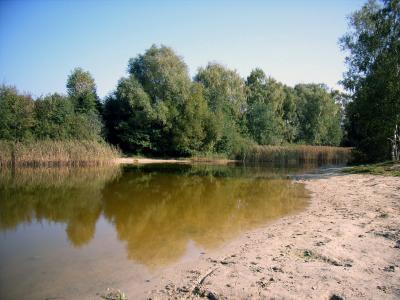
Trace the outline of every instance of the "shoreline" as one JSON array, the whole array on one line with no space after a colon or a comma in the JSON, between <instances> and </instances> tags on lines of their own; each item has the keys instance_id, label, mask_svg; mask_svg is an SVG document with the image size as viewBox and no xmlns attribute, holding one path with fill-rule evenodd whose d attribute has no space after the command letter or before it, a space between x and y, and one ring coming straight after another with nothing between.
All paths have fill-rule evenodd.
<instances>
[{"instance_id":1,"label":"shoreline","mask_svg":"<svg viewBox=\"0 0 400 300\"><path fill-rule=\"evenodd\" d=\"M193 158L185 159L178 159L170 158L166 159L156 158L115 158L117 159L113 159L113 163L116 164L187 164L204 163L221 164L225 165L226 164L238 162L238 160L220 159L204 159L200 158L200 159Z\"/></svg>"},{"instance_id":2,"label":"shoreline","mask_svg":"<svg viewBox=\"0 0 400 300\"><path fill-rule=\"evenodd\" d=\"M216 251L211 251L192 261L179 263L166 269L162 274L148 280L143 285L143 290L132 289L126 281L121 288L130 299L168 299L172 298L195 299L206 297L210 299L242 299L246 298L277 299L301 299L359 299L372 298L399 299L400 292L400 180L395 177L364 175L341 175L324 178L297 181L305 184L311 195L310 203L306 210L298 214L284 217L276 221L244 234Z\"/></svg>"}]
</instances>

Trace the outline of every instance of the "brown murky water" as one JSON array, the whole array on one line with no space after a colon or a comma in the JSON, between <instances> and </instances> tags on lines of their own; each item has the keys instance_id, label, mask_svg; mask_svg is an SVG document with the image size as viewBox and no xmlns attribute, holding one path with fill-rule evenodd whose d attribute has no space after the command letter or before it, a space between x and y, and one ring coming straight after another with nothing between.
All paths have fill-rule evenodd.
<instances>
[{"instance_id":1,"label":"brown murky water","mask_svg":"<svg viewBox=\"0 0 400 300\"><path fill-rule=\"evenodd\" d=\"M293 184L286 175L294 170L277 171L270 168L259 167L192 165L147 165L92 169L51 169L19 170L14 174L3 170L0 174L0 299L77 299L79 295L91 295L97 300L96 292L101 292L107 287L117 287L124 284L141 284L167 267L184 260L196 259L204 252L217 248L245 231L288 214L302 210L307 204L307 192L302 184Z\"/></svg>"}]
</instances>

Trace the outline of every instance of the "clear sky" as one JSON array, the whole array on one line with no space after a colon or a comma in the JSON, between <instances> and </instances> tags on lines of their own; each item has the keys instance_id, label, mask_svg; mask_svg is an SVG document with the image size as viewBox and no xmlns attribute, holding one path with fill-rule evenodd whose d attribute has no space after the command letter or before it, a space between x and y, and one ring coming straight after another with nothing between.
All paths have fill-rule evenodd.
<instances>
[{"instance_id":1,"label":"clear sky","mask_svg":"<svg viewBox=\"0 0 400 300\"><path fill-rule=\"evenodd\" d=\"M344 56L338 45L338 39L347 29L347 16L363 4L365 0L270 0L226 1L222 0L96 1L61 0L45 1L0 1L0 83L15 85L22 91L28 91L37 96L53 92L65 92L65 82L72 69L79 66L91 72L95 79L99 95L103 96L113 90L119 78L126 75L128 59L142 53L153 44L162 44L172 47L187 63L192 77L199 67L204 66L210 61L216 61L236 70L245 78L254 67L260 67L269 75L289 85L310 82L321 82L336 88L344 70Z\"/></svg>"}]
</instances>

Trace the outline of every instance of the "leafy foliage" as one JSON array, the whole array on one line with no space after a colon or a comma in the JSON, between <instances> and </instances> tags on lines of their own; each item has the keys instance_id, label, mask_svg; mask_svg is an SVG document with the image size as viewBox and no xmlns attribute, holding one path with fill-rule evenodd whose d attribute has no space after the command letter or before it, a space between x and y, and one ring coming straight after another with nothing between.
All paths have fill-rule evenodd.
<instances>
[{"instance_id":1,"label":"leafy foliage","mask_svg":"<svg viewBox=\"0 0 400 300\"><path fill-rule=\"evenodd\" d=\"M19 94L15 88L3 86L0 89L0 140L18 141L35 140L33 139L42 140L101 140L102 121L96 106L101 104L95 102L98 100L94 90L95 85L89 73L85 72L80 69L76 69L69 78L67 84L69 96L65 96L57 94L53 94L38 98L34 101L31 96ZM91 84L87 83L89 77Z\"/></svg>"},{"instance_id":2,"label":"leafy foliage","mask_svg":"<svg viewBox=\"0 0 400 300\"><path fill-rule=\"evenodd\" d=\"M105 100L104 117L107 128L107 136L109 141L117 144L126 151L131 152L164 155L187 155L202 150L204 135L204 125L208 110L203 95L203 91L201 87L191 82L186 66L182 59L175 54L172 49L164 46L158 47L154 45L143 54L129 61L129 77L121 79L114 94Z\"/></svg>"},{"instance_id":3,"label":"leafy foliage","mask_svg":"<svg viewBox=\"0 0 400 300\"><path fill-rule=\"evenodd\" d=\"M74 105L75 111L82 113L86 113L95 112L96 110L101 111L101 105L97 96L96 91L96 86L93 78L90 73L80 68L75 68L72 72L68 78L66 86L68 94Z\"/></svg>"},{"instance_id":4,"label":"leafy foliage","mask_svg":"<svg viewBox=\"0 0 400 300\"><path fill-rule=\"evenodd\" d=\"M298 116L300 127L298 139L306 144L319 145L338 145L340 142L342 137L342 133L340 125L340 111L339 107L335 102L332 93L329 93L326 86L317 84L298 84L295 88L298 98Z\"/></svg>"},{"instance_id":5,"label":"leafy foliage","mask_svg":"<svg viewBox=\"0 0 400 300\"><path fill-rule=\"evenodd\" d=\"M335 101L335 96L338 92L334 91L330 92L326 86L315 84L298 84L294 89L283 85L271 78L267 78L264 72L259 69L255 69L247 79L248 95L247 99L248 103L247 118L248 126L251 136L258 144L267 145L278 145L286 143L304 143L314 145L338 145L342 137L342 131L340 125L340 107Z\"/></svg>"},{"instance_id":6,"label":"leafy foliage","mask_svg":"<svg viewBox=\"0 0 400 300\"><path fill-rule=\"evenodd\" d=\"M283 117L283 104L285 99L285 95L283 85L271 78L267 78L264 72L259 69L254 69L251 73L246 82L248 89L248 104L247 117L249 130L252 137L258 144L267 144L274 145L281 144L283 140L283 132L284 128Z\"/></svg>"},{"instance_id":7,"label":"leafy foliage","mask_svg":"<svg viewBox=\"0 0 400 300\"><path fill-rule=\"evenodd\" d=\"M143 87L144 91L149 95L153 102L164 101L164 102L171 101L177 102L181 101L188 96L190 88L190 80L186 64L183 62L182 58L177 56L171 48L164 46L157 47L155 44L143 54L129 60L128 67L129 73L137 78L137 79Z\"/></svg>"},{"instance_id":8,"label":"leafy foliage","mask_svg":"<svg viewBox=\"0 0 400 300\"><path fill-rule=\"evenodd\" d=\"M400 14L400 0L386 0L381 3L370 1L352 15L350 19L350 31L341 38L341 44L343 49L348 51L347 61L348 69L343 80L343 86L352 93L352 101L348 104L346 126L348 144L356 146L360 154L360 159L374 161L390 159L390 143L388 139L392 134L396 124L400 124Z\"/></svg>"},{"instance_id":9,"label":"leafy foliage","mask_svg":"<svg viewBox=\"0 0 400 300\"><path fill-rule=\"evenodd\" d=\"M128 76L120 79L115 90L101 103L96 93L96 85L90 73L79 68L74 69L69 76L66 84L68 95L51 94L34 100L29 96L21 95L14 88L2 87L0 95L0 139L22 141L30 139L43 140L101 140L103 134L109 143L119 146L124 152L149 155L172 156L222 155L231 157L239 156L256 143L267 145L278 145L290 143L307 143L319 145L338 145L341 137L341 106L335 103L338 93L329 91L325 86L312 84L308 85L299 85L294 88L288 87L266 75L261 69L254 69L245 81L237 72L217 63L210 63L205 67L199 69L193 80L189 76L188 69L182 58L169 47L153 45L142 54L128 61Z\"/></svg>"},{"instance_id":10,"label":"leafy foliage","mask_svg":"<svg viewBox=\"0 0 400 300\"><path fill-rule=\"evenodd\" d=\"M70 138L72 133L72 125L74 114L74 108L72 102L68 100L65 96L54 94L36 100L35 105L35 117L37 121L36 125L34 129L36 137L39 139L50 139L61 140Z\"/></svg>"},{"instance_id":11,"label":"leafy foliage","mask_svg":"<svg viewBox=\"0 0 400 300\"><path fill-rule=\"evenodd\" d=\"M211 151L230 154L238 152L243 145L248 142L246 133L245 112L247 108L246 93L246 87L243 80L236 71L230 70L219 64L213 63L209 63L206 68L200 68L194 80L204 87L204 95L209 108L209 123L206 128L207 142Z\"/></svg>"},{"instance_id":12,"label":"leafy foliage","mask_svg":"<svg viewBox=\"0 0 400 300\"><path fill-rule=\"evenodd\" d=\"M12 87L3 86L0 87L0 139L5 140L21 141L31 139L33 138L33 129L35 124L34 111L34 103L30 95L26 95L18 94L16 88Z\"/></svg>"}]
</instances>

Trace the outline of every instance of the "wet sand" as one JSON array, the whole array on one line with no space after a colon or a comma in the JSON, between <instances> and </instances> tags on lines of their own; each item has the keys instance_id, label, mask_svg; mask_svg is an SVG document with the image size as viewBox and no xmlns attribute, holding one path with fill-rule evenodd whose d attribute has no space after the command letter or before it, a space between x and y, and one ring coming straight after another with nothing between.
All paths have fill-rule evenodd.
<instances>
[{"instance_id":1,"label":"wet sand","mask_svg":"<svg viewBox=\"0 0 400 300\"><path fill-rule=\"evenodd\" d=\"M143 286L132 288L126 283L121 287L130 299L193 299L205 297L211 299L387 299L400 299L400 178L364 175L344 175L303 181L312 194L309 207L300 214L285 217L271 224L245 234L217 251L205 253L198 259L172 266L158 275L143 282Z\"/></svg>"}]
</instances>

